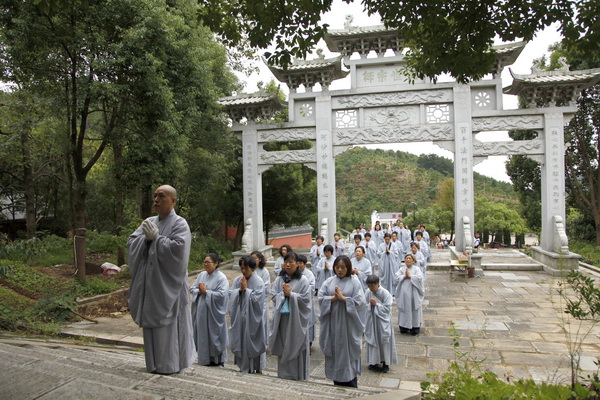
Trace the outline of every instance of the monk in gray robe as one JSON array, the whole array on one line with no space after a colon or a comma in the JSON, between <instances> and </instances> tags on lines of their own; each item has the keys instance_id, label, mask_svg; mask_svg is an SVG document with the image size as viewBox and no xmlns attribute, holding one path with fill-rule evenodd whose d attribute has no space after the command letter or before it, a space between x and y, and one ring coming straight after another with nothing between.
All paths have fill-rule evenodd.
<instances>
[{"instance_id":1,"label":"monk in gray robe","mask_svg":"<svg viewBox=\"0 0 600 400\"><path fill-rule=\"evenodd\" d=\"M209 253L204 260L204 270L197 277L195 282L190 289L192 294L192 313L194 332L194 338L198 355L198 364L206 366L223 366L227 358L227 351L228 341L226 319L227 308L229 293L229 283L227 278L218 268L222 260L215 253Z\"/></svg>"},{"instance_id":2,"label":"monk in gray robe","mask_svg":"<svg viewBox=\"0 0 600 400\"><path fill-rule=\"evenodd\" d=\"M128 239L128 255L131 285L128 295L129 306L133 320L143 329L143 336L147 372L166 374L176 373L192 365L195 351L192 334L192 324L189 303L187 272L191 242L191 233L186 220L175 213L176 191L171 186L165 185L157 188L154 194L153 208L159 216L147 218Z\"/></svg>"},{"instance_id":3,"label":"monk in gray robe","mask_svg":"<svg viewBox=\"0 0 600 400\"><path fill-rule=\"evenodd\" d=\"M311 300L312 295L309 283L306 277L302 275L298 267L298 259L296 253L290 252L285 255L282 272L276 279L272 287L272 299L274 303L272 329L269 340L269 351L274 355L278 356L278 377L293 380L308 380L310 371L309 346L309 325L311 310Z\"/></svg>"},{"instance_id":4,"label":"monk in gray robe","mask_svg":"<svg viewBox=\"0 0 600 400\"><path fill-rule=\"evenodd\" d=\"M380 286L380 280L378 276L373 274L367 278L367 284L369 289L365 293L365 298L367 306L367 314L365 330L366 352L366 360L369 365L369 370L379 371L388 373L390 364L397 364L397 358L392 319L392 310L393 298L389 291Z\"/></svg>"},{"instance_id":5,"label":"monk in gray robe","mask_svg":"<svg viewBox=\"0 0 600 400\"><path fill-rule=\"evenodd\" d=\"M346 256L341 256L336 259L334 266L335 275L325 281L319 291L318 296L320 308L320 346L325 356L325 373L326 377L333 380L335 385L357 387L357 377L361 372L361 360L362 336L364 331L366 314L364 290L357 276L352 274L352 265L350 259Z\"/></svg>"},{"instance_id":6,"label":"monk in gray robe","mask_svg":"<svg viewBox=\"0 0 600 400\"><path fill-rule=\"evenodd\" d=\"M422 306L424 295L424 290L423 277L420 268L416 266L416 258L411 254L405 255L405 265L396 273L395 280L397 281L395 297L399 312L398 322L399 322L400 333L410 333L414 336L419 334L422 323Z\"/></svg>"},{"instance_id":7,"label":"monk in gray robe","mask_svg":"<svg viewBox=\"0 0 600 400\"><path fill-rule=\"evenodd\" d=\"M229 333L230 346L234 356L234 360L241 372L254 373L260 373L266 366L266 341L263 326L264 290L264 282L255 272L256 262L250 255L240 258L240 269L242 274L235 279L231 286L229 298L230 329Z\"/></svg>"},{"instance_id":8,"label":"monk in gray robe","mask_svg":"<svg viewBox=\"0 0 600 400\"><path fill-rule=\"evenodd\" d=\"M365 254L365 250L362 246L358 246L355 251L355 257L351 259L352 266L353 270L352 273L358 277L362 285L364 291L367 289L366 281L367 277L372 274L372 265L370 260L366 258Z\"/></svg>"},{"instance_id":9,"label":"monk in gray robe","mask_svg":"<svg viewBox=\"0 0 600 400\"><path fill-rule=\"evenodd\" d=\"M386 233L384 236L384 242L380 245L378 253L379 255L378 269L381 286L392 293L394 293L395 288L394 283L394 277L400 266L400 259L398 259L398 250L395 243L391 242L391 235Z\"/></svg>"}]
</instances>

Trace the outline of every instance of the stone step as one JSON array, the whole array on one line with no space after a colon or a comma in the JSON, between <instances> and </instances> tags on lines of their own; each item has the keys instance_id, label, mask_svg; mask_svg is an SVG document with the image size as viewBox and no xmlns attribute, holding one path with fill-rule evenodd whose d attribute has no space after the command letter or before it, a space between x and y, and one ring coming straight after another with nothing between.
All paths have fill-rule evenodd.
<instances>
[{"instance_id":1,"label":"stone step","mask_svg":"<svg viewBox=\"0 0 600 400\"><path fill-rule=\"evenodd\" d=\"M237 372L232 364L225 368L213 368L194 365L185 371L189 374L165 376L145 373L144 354L137 352L112 350L101 347L86 349L57 345L0 343L0 371L4 381L12 383L2 397L23 399L80 398L104 398L113 400L122 398L173 399L219 398L242 399L336 399L362 397L385 392L385 390L366 387L355 389L333 386L329 381L313 380L306 382L280 379L268 372L263 375L253 375Z\"/></svg>"}]
</instances>

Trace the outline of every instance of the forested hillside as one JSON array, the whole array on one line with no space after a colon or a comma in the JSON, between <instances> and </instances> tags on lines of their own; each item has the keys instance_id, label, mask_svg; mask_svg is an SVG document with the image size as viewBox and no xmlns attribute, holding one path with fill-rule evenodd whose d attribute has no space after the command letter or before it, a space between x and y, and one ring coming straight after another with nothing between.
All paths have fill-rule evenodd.
<instances>
[{"instance_id":1,"label":"forested hillside","mask_svg":"<svg viewBox=\"0 0 600 400\"><path fill-rule=\"evenodd\" d=\"M370 221L370 215L374 209L380 212L411 212L428 208L439 203L439 187L442 181L453 177L453 161L433 154L418 156L400 151L356 147L336 157L337 208L339 227L350 230L356 223ZM475 196L484 196L491 200L515 205L519 204L511 184L506 183L475 173Z\"/></svg>"}]
</instances>

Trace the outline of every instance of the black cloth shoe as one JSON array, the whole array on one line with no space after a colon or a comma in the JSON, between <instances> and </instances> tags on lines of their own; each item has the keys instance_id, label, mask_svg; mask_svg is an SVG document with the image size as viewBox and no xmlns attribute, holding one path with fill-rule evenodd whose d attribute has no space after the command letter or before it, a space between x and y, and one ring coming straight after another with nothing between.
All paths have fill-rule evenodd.
<instances>
[{"instance_id":1,"label":"black cloth shoe","mask_svg":"<svg viewBox=\"0 0 600 400\"><path fill-rule=\"evenodd\" d=\"M382 368L382 372L385 373L389 372L389 366L384 363Z\"/></svg>"}]
</instances>

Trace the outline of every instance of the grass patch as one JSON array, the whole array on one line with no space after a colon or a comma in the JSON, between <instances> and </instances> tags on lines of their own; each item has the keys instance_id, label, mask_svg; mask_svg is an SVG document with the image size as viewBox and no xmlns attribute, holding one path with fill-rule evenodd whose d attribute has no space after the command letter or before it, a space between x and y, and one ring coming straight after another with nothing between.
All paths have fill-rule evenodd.
<instances>
[{"instance_id":1,"label":"grass patch","mask_svg":"<svg viewBox=\"0 0 600 400\"><path fill-rule=\"evenodd\" d=\"M569 246L571 251L578 254L582 255L582 261L586 263L594 265L600 268L600 246L596 246L596 244L591 242L572 240L570 240Z\"/></svg>"}]
</instances>

